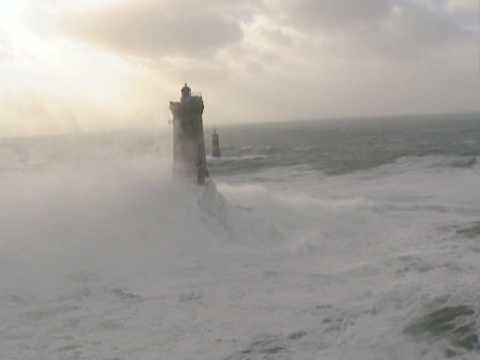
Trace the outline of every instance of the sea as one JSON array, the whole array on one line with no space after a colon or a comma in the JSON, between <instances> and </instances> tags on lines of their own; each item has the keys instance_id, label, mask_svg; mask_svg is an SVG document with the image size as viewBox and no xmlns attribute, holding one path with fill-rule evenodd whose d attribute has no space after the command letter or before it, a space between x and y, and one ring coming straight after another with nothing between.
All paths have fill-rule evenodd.
<instances>
[{"instance_id":1,"label":"sea","mask_svg":"<svg viewBox=\"0 0 480 360\"><path fill-rule=\"evenodd\" d=\"M222 158L207 157L211 178L206 186L197 186L192 180L175 178L171 170L171 130L138 130L0 139L0 359L11 360L328 360L480 359L480 114L453 115L386 117L219 126ZM214 128L205 119L207 152Z\"/></svg>"}]
</instances>

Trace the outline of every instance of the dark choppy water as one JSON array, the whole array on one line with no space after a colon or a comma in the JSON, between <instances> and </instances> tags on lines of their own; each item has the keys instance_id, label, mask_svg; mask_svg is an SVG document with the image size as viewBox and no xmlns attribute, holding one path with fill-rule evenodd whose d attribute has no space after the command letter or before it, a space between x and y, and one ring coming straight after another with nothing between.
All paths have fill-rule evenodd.
<instances>
[{"instance_id":1,"label":"dark choppy water","mask_svg":"<svg viewBox=\"0 0 480 360\"><path fill-rule=\"evenodd\" d=\"M328 174L340 174L374 167L389 163L403 157L437 155L475 156L480 155L480 115L452 115L448 116L366 120L342 120L326 124L313 121L276 124L227 127L220 129L224 160L211 165L213 172L222 175L237 172L255 171L263 168L283 166L295 166L304 165Z\"/></svg>"},{"instance_id":2,"label":"dark choppy water","mask_svg":"<svg viewBox=\"0 0 480 360\"><path fill-rule=\"evenodd\" d=\"M251 173L264 169L279 167L304 166L328 175L349 173L353 171L364 170L391 163L402 157L421 157L433 155L465 156L465 162L452 163L452 166L469 166L471 158L480 155L480 115L445 115L443 116L346 120L331 121L326 123L317 121L227 126L219 128L223 156L221 160L210 159L210 167L213 174L224 176ZM0 139L0 170L7 170L11 166L32 166L54 161L87 161L93 159L143 155L155 153L162 157L169 157L171 141L169 132L146 131L96 134L79 134L63 136L11 139ZM211 129L206 129L207 150L210 154Z\"/></svg>"}]
</instances>

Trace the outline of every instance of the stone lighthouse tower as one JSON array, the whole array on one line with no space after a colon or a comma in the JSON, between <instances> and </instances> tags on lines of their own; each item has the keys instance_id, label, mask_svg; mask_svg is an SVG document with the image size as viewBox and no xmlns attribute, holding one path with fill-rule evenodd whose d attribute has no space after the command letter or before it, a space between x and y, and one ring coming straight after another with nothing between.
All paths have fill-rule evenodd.
<instances>
[{"instance_id":1,"label":"stone lighthouse tower","mask_svg":"<svg viewBox=\"0 0 480 360\"><path fill-rule=\"evenodd\" d=\"M170 109L173 115L173 159L174 173L186 177L196 179L198 184L204 184L209 175L207 165L204 139L203 118L202 118L204 107L203 99L201 95L193 95L189 86L185 84L181 91L181 100L178 102L170 102Z\"/></svg>"}]
</instances>

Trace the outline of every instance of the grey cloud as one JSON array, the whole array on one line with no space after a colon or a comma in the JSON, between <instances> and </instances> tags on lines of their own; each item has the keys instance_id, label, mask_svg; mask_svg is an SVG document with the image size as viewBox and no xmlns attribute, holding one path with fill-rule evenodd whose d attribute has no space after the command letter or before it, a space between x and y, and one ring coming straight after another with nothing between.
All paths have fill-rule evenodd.
<instances>
[{"instance_id":1,"label":"grey cloud","mask_svg":"<svg viewBox=\"0 0 480 360\"><path fill-rule=\"evenodd\" d=\"M440 12L434 12L422 7L411 6L400 8L389 20L385 27L385 34L389 35L388 39L401 48L405 50L410 50L430 48L442 45L454 39L459 39L466 35L458 25L447 14Z\"/></svg>"},{"instance_id":2,"label":"grey cloud","mask_svg":"<svg viewBox=\"0 0 480 360\"><path fill-rule=\"evenodd\" d=\"M309 30L343 27L347 25L357 25L380 20L387 16L391 12L392 2L388 0L363 0L359 1L343 0L275 0L271 2L272 7L283 20L291 23L301 28Z\"/></svg>"},{"instance_id":3,"label":"grey cloud","mask_svg":"<svg viewBox=\"0 0 480 360\"><path fill-rule=\"evenodd\" d=\"M63 18L61 29L67 33L121 52L154 59L152 77L166 85L175 97L178 83L188 79L206 95L208 118L221 122L246 121L339 115L360 115L386 113L456 111L478 110L479 83L476 44L462 26L463 18L448 9L442 0L267 0L238 0L130 0L126 5L107 8L88 14L70 14ZM246 29L245 42L242 29ZM259 21L254 17L261 14Z\"/></svg>"},{"instance_id":4,"label":"grey cloud","mask_svg":"<svg viewBox=\"0 0 480 360\"><path fill-rule=\"evenodd\" d=\"M458 23L465 29L474 32L480 32L480 23L479 19L480 9L480 2L476 2L476 4L469 7L454 7L450 6L448 9L452 16L458 19Z\"/></svg>"},{"instance_id":5,"label":"grey cloud","mask_svg":"<svg viewBox=\"0 0 480 360\"><path fill-rule=\"evenodd\" d=\"M293 39L288 34L281 30L277 29L272 29L266 28L262 30L262 35L266 38L271 42L277 45L284 46L291 46L293 43Z\"/></svg>"},{"instance_id":6,"label":"grey cloud","mask_svg":"<svg viewBox=\"0 0 480 360\"><path fill-rule=\"evenodd\" d=\"M120 52L150 58L179 55L192 58L210 58L222 49L242 42L244 35L242 25L249 23L257 15L263 15L276 26L271 29L266 29L261 35L277 45L292 46L292 39L280 28L288 27L305 35L312 44L319 39L329 42L341 51L361 53L371 52L381 56L405 56L416 55L454 39L466 36L457 16L447 9L447 2L442 1L433 6L430 0L243 0L236 1L227 0L138 0L129 1L89 13L79 13L62 15L59 27L68 34Z\"/></svg>"},{"instance_id":7,"label":"grey cloud","mask_svg":"<svg viewBox=\"0 0 480 360\"><path fill-rule=\"evenodd\" d=\"M181 55L193 57L202 57L214 54L220 49L229 45L241 41L243 37L241 22L249 21L254 9L260 5L259 0L250 0L238 3L224 0L213 0L209 2L203 2L192 0L178 0L174 2L147 0L141 0L129 2L89 13L63 15L59 26L69 34L111 49L135 55L150 57L158 57L166 55Z\"/></svg>"},{"instance_id":8,"label":"grey cloud","mask_svg":"<svg viewBox=\"0 0 480 360\"><path fill-rule=\"evenodd\" d=\"M468 35L458 22L458 18L447 10L446 3L438 2L436 6L427 6L428 2L399 0L364 0L360 1L340 0L278 0L270 2L272 8L271 12L277 19L285 24L296 29L312 40L319 38L330 43L332 48L347 55L356 54L360 56L368 53L382 57L403 57L416 56L437 47L441 47L454 40L468 40Z\"/></svg>"}]
</instances>

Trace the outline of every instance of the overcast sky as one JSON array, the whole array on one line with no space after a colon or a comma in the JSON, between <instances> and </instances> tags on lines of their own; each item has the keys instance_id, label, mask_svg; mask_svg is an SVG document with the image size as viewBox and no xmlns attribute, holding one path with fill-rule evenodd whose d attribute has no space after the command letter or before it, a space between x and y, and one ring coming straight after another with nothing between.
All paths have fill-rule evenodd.
<instances>
[{"instance_id":1,"label":"overcast sky","mask_svg":"<svg viewBox=\"0 0 480 360\"><path fill-rule=\"evenodd\" d=\"M113 128L166 126L168 119L168 101L177 99L184 81L188 81L194 90L202 91L207 105L205 119L207 124L323 118L334 116L356 116L411 113L467 112L480 111L480 51L479 0L0 0L0 136L25 135L54 132L100 130Z\"/></svg>"}]
</instances>

